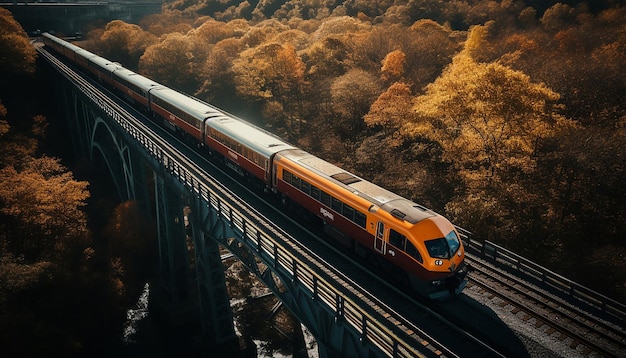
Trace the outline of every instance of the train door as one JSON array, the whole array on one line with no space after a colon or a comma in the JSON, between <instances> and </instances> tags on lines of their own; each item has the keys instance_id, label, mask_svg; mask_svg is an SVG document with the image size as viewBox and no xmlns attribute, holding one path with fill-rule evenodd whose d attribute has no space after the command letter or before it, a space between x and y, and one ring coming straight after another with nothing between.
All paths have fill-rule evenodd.
<instances>
[{"instance_id":1,"label":"train door","mask_svg":"<svg viewBox=\"0 0 626 358\"><path fill-rule=\"evenodd\" d=\"M272 187L275 188L277 187L278 181L278 169L276 164L273 164L273 169L271 175L272 183Z\"/></svg>"},{"instance_id":2,"label":"train door","mask_svg":"<svg viewBox=\"0 0 626 358\"><path fill-rule=\"evenodd\" d=\"M374 247L376 251L380 253L384 253L385 251L385 247L384 234L385 230L384 223L379 221L377 224L376 235L374 241Z\"/></svg>"}]
</instances>

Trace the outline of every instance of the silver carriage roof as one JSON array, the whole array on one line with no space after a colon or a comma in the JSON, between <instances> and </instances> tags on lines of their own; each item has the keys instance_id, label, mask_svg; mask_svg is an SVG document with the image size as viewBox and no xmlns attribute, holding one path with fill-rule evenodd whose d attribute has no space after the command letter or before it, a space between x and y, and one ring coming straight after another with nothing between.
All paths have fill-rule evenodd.
<instances>
[{"instance_id":1,"label":"silver carriage roof","mask_svg":"<svg viewBox=\"0 0 626 358\"><path fill-rule=\"evenodd\" d=\"M87 51L82 48L70 42L58 38L60 41L53 40L56 42L60 44L64 47L74 52L75 52L79 50Z\"/></svg>"},{"instance_id":2,"label":"silver carriage roof","mask_svg":"<svg viewBox=\"0 0 626 358\"><path fill-rule=\"evenodd\" d=\"M150 90L151 95L163 101L167 102L188 113L202 120L208 117L218 117L223 115L222 113L214 108L203 103L189 96L165 86L159 86L161 87L156 87Z\"/></svg>"},{"instance_id":3,"label":"silver carriage roof","mask_svg":"<svg viewBox=\"0 0 626 358\"><path fill-rule=\"evenodd\" d=\"M162 86L162 85L150 79L121 66L119 66L114 69L113 75L131 83L148 92L150 89Z\"/></svg>"},{"instance_id":4,"label":"silver carriage roof","mask_svg":"<svg viewBox=\"0 0 626 358\"><path fill-rule=\"evenodd\" d=\"M101 57L97 55L95 55L88 58L87 57L87 61L93 63L102 69L105 69L111 73L117 69L122 68L120 64L113 62L105 58Z\"/></svg>"},{"instance_id":5,"label":"silver carriage roof","mask_svg":"<svg viewBox=\"0 0 626 358\"><path fill-rule=\"evenodd\" d=\"M226 135L258 153L263 155L267 158L280 151L290 149L294 149L295 147L276 136L244 120L224 113L224 116L207 119L206 125Z\"/></svg>"},{"instance_id":6,"label":"silver carriage roof","mask_svg":"<svg viewBox=\"0 0 626 358\"><path fill-rule=\"evenodd\" d=\"M377 185L363 179L309 153L299 149L289 151L281 152L280 156L287 158L301 165L334 182L345 189L351 191L353 194L365 199L385 211L402 220L415 224L423 220L438 215L433 211Z\"/></svg>"}]
</instances>

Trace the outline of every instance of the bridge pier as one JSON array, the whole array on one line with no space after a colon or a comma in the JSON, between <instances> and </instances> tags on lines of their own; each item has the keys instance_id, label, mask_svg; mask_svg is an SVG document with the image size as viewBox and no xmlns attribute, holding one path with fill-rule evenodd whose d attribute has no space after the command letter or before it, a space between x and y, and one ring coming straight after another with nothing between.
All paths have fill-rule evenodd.
<instances>
[{"instance_id":1,"label":"bridge pier","mask_svg":"<svg viewBox=\"0 0 626 358\"><path fill-rule=\"evenodd\" d=\"M154 212L156 217L159 246L159 273L160 280L157 299L159 309L170 325L174 326L195 327L194 338L199 350L210 355L216 354L238 356L240 349L239 340L235 332L233 318L218 243L209 239L198 228L204 222L211 220L209 211L177 181L173 180L171 175L163 167L153 173L154 189Z\"/></svg>"},{"instance_id":2,"label":"bridge pier","mask_svg":"<svg viewBox=\"0 0 626 358\"><path fill-rule=\"evenodd\" d=\"M189 246L193 253L195 272L195 280L199 301L199 311L201 318L203 334L210 344L216 344L224 354L231 353L239 350L239 341L234 330L233 319L219 246L217 242L208 237L201 228L205 225L215 221L209 209L197 195L186 190L187 199L190 205L185 207L186 229Z\"/></svg>"}]
</instances>

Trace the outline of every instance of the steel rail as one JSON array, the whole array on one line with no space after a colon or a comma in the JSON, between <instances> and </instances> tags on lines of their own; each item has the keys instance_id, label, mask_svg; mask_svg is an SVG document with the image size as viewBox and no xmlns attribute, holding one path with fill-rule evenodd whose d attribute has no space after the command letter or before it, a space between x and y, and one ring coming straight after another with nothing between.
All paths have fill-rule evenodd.
<instances>
[{"instance_id":1,"label":"steel rail","mask_svg":"<svg viewBox=\"0 0 626 358\"><path fill-rule=\"evenodd\" d=\"M614 352L601 345L592 336L586 335L591 332L617 345L617 349L626 349L623 339L616 339L613 335L599 329L592 324L588 324L578 319L579 315L589 316L581 311L567 306L561 310L554 308L563 304L557 301L516 277L506 274L500 270L494 269L482 264L478 260L468 259L473 267L472 276L472 282L476 284L543 323L568 336L591 349L607 357L616 356ZM539 305L550 313L564 318L580 327L577 330L559 322L565 320L556 320L548 315L540 313ZM602 324L603 328L617 334L623 334L623 332ZM476 277L476 273L485 277L490 281L486 281ZM589 331L582 334L580 329ZM495 288L494 282L501 286ZM513 294L504 294L507 290ZM541 301L546 298L549 302ZM505 287L504 292L500 288ZM570 310L564 313L563 310ZM570 317L569 313L574 313Z\"/></svg>"}]
</instances>

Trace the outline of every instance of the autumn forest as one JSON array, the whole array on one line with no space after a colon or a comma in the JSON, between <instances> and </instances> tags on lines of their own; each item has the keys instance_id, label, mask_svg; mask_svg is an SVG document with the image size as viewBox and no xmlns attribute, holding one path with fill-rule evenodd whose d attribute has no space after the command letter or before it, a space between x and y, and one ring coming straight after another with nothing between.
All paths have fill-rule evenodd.
<instances>
[{"instance_id":1,"label":"autumn forest","mask_svg":"<svg viewBox=\"0 0 626 358\"><path fill-rule=\"evenodd\" d=\"M132 25L119 20L87 28L79 45L173 88L191 94L252 122L329 161L445 215L455 223L473 232L476 239L493 241L623 303L626 299L626 66L626 7L618 1L563 2L510 0L381 0L276 0L250 1L165 0L162 11ZM47 123L45 115L10 109L9 104L20 103L8 89L12 79L34 77L35 54L25 35L8 13L0 13L0 69L2 73L0 105L0 216L0 306L57 278L59 273L75 269L92 275L78 275L88 284L116 282L112 295L118 302L125 272L135 272L117 255L105 256L106 275L87 268L89 255L100 257L85 213L89 195L87 182L75 180L69 171L43 149ZM131 204L116 208L117 215L135 212ZM114 214L102 230L116 221Z\"/></svg>"}]
</instances>

